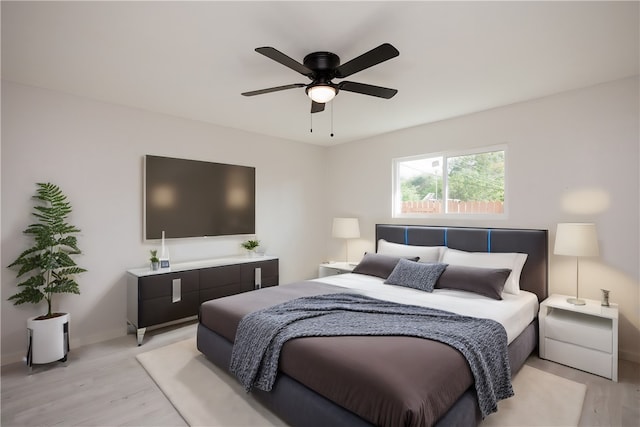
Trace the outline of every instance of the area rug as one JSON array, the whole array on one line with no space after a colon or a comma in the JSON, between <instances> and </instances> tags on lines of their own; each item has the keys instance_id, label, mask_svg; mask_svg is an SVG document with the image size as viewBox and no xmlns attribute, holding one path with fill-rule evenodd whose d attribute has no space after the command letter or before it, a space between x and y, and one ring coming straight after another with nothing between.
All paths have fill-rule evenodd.
<instances>
[{"instance_id":1,"label":"area rug","mask_svg":"<svg viewBox=\"0 0 640 427\"><path fill-rule=\"evenodd\" d=\"M196 348L195 339L189 339L137 355L138 360L181 415L190 426L287 426L284 422L267 410L249 394L245 393L235 378L206 359ZM525 365L517 375L513 383L516 397L499 402L499 410L485 419L481 426L577 426L579 421L586 390L586 386Z\"/></svg>"},{"instance_id":2,"label":"area rug","mask_svg":"<svg viewBox=\"0 0 640 427\"><path fill-rule=\"evenodd\" d=\"M587 387L583 384L579 383L524 365L513 380L514 397L498 402L498 411L488 416L482 423L482 427L489 426L577 426L579 423Z\"/></svg>"}]
</instances>

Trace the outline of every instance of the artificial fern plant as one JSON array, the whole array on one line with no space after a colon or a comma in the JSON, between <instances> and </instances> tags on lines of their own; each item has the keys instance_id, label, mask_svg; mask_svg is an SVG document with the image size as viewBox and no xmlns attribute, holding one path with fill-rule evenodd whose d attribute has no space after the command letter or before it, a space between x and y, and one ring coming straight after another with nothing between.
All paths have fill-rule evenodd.
<instances>
[{"instance_id":1,"label":"artificial fern plant","mask_svg":"<svg viewBox=\"0 0 640 427\"><path fill-rule=\"evenodd\" d=\"M78 228L66 222L67 217L72 211L72 207L58 186L50 183L37 183L38 189L34 198L41 203L35 206L33 214L37 219L37 223L29 225L24 233L33 236L35 241L33 246L22 253L8 268L19 267L17 278L28 277L16 285L22 290L8 298L16 305L26 303L39 304L43 299L47 301L48 310L45 318L56 317L52 310L52 299L55 294L66 293L80 294L79 285L75 280L74 276L87 270L77 266L71 256L82 253L77 245L77 239L73 234L81 232Z\"/></svg>"}]
</instances>

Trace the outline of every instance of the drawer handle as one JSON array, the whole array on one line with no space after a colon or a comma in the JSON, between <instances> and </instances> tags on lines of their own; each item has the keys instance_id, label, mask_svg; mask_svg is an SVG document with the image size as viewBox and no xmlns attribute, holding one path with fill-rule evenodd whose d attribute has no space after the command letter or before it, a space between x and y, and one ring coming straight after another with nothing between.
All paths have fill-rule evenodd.
<instances>
[{"instance_id":1,"label":"drawer handle","mask_svg":"<svg viewBox=\"0 0 640 427\"><path fill-rule=\"evenodd\" d=\"M261 268L255 268L255 274L254 285L254 289L261 289L262 282L261 281L262 276L261 273Z\"/></svg>"},{"instance_id":2,"label":"drawer handle","mask_svg":"<svg viewBox=\"0 0 640 427\"><path fill-rule=\"evenodd\" d=\"M178 278L172 280L172 303L180 302L181 300L181 280L182 279Z\"/></svg>"}]
</instances>

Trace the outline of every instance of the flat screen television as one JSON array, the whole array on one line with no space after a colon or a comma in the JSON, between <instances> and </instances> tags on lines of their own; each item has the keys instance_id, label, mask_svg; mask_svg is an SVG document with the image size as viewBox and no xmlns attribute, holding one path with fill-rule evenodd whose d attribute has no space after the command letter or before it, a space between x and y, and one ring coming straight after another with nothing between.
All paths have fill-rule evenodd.
<instances>
[{"instance_id":1,"label":"flat screen television","mask_svg":"<svg viewBox=\"0 0 640 427\"><path fill-rule=\"evenodd\" d=\"M161 239L163 230L166 238L178 238L251 234L255 234L255 168L251 167L210 162L146 155L144 161L144 223L145 239Z\"/></svg>"}]
</instances>

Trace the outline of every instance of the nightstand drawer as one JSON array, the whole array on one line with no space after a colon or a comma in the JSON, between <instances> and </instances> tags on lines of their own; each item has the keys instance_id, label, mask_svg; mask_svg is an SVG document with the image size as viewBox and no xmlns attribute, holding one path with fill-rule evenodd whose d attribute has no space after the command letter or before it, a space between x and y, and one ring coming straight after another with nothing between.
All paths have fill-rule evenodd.
<instances>
[{"instance_id":1,"label":"nightstand drawer","mask_svg":"<svg viewBox=\"0 0 640 427\"><path fill-rule=\"evenodd\" d=\"M545 339L546 355L546 359L550 360L588 372L608 378L612 378L613 361L612 354L606 353L547 338Z\"/></svg>"},{"instance_id":2,"label":"nightstand drawer","mask_svg":"<svg viewBox=\"0 0 640 427\"><path fill-rule=\"evenodd\" d=\"M334 268L326 267L324 267L324 269L322 272L323 276L330 276L342 274L346 273L342 270Z\"/></svg>"},{"instance_id":3,"label":"nightstand drawer","mask_svg":"<svg viewBox=\"0 0 640 427\"><path fill-rule=\"evenodd\" d=\"M556 340L607 353L612 353L612 323L610 319L592 316L581 313L558 309L551 309L546 318L546 337Z\"/></svg>"}]
</instances>

